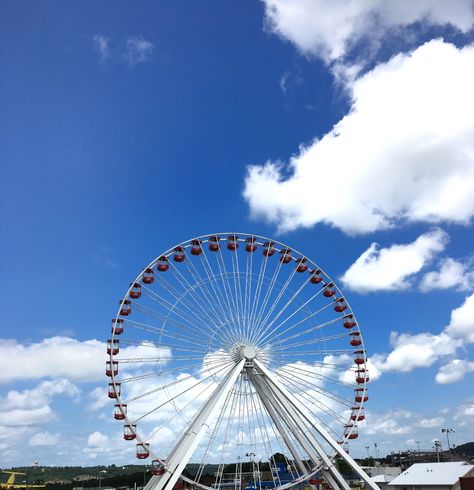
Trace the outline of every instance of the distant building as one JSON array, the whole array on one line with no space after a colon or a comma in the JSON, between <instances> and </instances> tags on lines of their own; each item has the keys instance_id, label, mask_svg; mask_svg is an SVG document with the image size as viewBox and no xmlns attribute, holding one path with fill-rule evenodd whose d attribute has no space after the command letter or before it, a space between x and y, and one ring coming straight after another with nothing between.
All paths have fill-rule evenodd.
<instances>
[{"instance_id":1,"label":"distant building","mask_svg":"<svg viewBox=\"0 0 474 490\"><path fill-rule=\"evenodd\" d=\"M469 477L474 476L474 466L463 462L447 462L445 463L416 463L410 467L401 474L393 479L387 486L387 490L460 490L461 486L459 480L462 477Z\"/></svg>"}]
</instances>

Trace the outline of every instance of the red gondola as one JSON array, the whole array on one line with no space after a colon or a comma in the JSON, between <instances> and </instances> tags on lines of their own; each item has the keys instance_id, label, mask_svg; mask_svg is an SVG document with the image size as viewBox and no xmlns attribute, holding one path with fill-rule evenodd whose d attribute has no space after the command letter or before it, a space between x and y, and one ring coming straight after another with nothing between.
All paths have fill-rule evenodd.
<instances>
[{"instance_id":1,"label":"red gondola","mask_svg":"<svg viewBox=\"0 0 474 490\"><path fill-rule=\"evenodd\" d=\"M164 256L160 256L157 262L157 270L161 272L166 272L169 268L169 261L168 257Z\"/></svg>"},{"instance_id":2,"label":"red gondola","mask_svg":"<svg viewBox=\"0 0 474 490\"><path fill-rule=\"evenodd\" d=\"M139 299L141 296L141 285L138 283L133 283L129 294L130 298L135 299Z\"/></svg>"},{"instance_id":3,"label":"red gondola","mask_svg":"<svg viewBox=\"0 0 474 490\"><path fill-rule=\"evenodd\" d=\"M115 355L119 353L119 339L108 339L107 342L107 354L110 355Z\"/></svg>"},{"instance_id":4,"label":"red gondola","mask_svg":"<svg viewBox=\"0 0 474 490\"><path fill-rule=\"evenodd\" d=\"M124 320L119 318L117 319L112 319L112 324L111 333L115 335L120 335L122 334L124 329L123 324L124 326Z\"/></svg>"},{"instance_id":5,"label":"red gondola","mask_svg":"<svg viewBox=\"0 0 474 490\"><path fill-rule=\"evenodd\" d=\"M272 241L268 241L270 242L265 242L263 246L263 255L267 257L273 256L276 251L276 250L274 246L274 242Z\"/></svg>"},{"instance_id":6,"label":"red gondola","mask_svg":"<svg viewBox=\"0 0 474 490\"><path fill-rule=\"evenodd\" d=\"M119 303L121 306L119 314L122 316L126 316L130 315L131 311L131 301L129 300L121 300Z\"/></svg>"},{"instance_id":7,"label":"red gondola","mask_svg":"<svg viewBox=\"0 0 474 490\"><path fill-rule=\"evenodd\" d=\"M362 343L361 336L359 331L353 331L355 332L351 332L349 336L350 338L350 345L356 347L356 346L360 346Z\"/></svg>"},{"instance_id":8,"label":"red gondola","mask_svg":"<svg viewBox=\"0 0 474 490\"><path fill-rule=\"evenodd\" d=\"M246 246L245 248L247 252L254 252L257 248L256 238L254 237L247 237L246 240Z\"/></svg>"},{"instance_id":9,"label":"red gondola","mask_svg":"<svg viewBox=\"0 0 474 490\"><path fill-rule=\"evenodd\" d=\"M349 454L349 445L347 441L338 441L338 443L345 452Z\"/></svg>"},{"instance_id":10,"label":"red gondola","mask_svg":"<svg viewBox=\"0 0 474 490\"><path fill-rule=\"evenodd\" d=\"M356 324L356 323L352 314L350 314L343 317L343 326L348 329L350 329L357 325Z\"/></svg>"},{"instance_id":11,"label":"red gondola","mask_svg":"<svg viewBox=\"0 0 474 490\"><path fill-rule=\"evenodd\" d=\"M209 249L211 252L215 252L219 251L220 247L220 238L217 236L210 236L209 239Z\"/></svg>"},{"instance_id":12,"label":"red gondola","mask_svg":"<svg viewBox=\"0 0 474 490\"><path fill-rule=\"evenodd\" d=\"M121 392L121 384L119 383L115 383L115 386L112 382L108 384L108 397L111 398L115 399L119 397Z\"/></svg>"},{"instance_id":13,"label":"red gondola","mask_svg":"<svg viewBox=\"0 0 474 490\"><path fill-rule=\"evenodd\" d=\"M107 362L106 360L106 376L111 377L113 374L113 376L117 376L118 374L118 361L112 361L108 360Z\"/></svg>"},{"instance_id":14,"label":"red gondola","mask_svg":"<svg viewBox=\"0 0 474 490\"><path fill-rule=\"evenodd\" d=\"M153 460L151 464L151 471L152 475L160 476L164 474L166 470L165 469L164 464L159 460Z\"/></svg>"},{"instance_id":15,"label":"red gondola","mask_svg":"<svg viewBox=\"0 0 474 490\"><path fill-rule=\"evenodd\" d=\"M186 258L184 248L181 246L177 246L174 250L174 254L173 259L174 261L179 263L184 262L185 258Z\"/></svg>"},{"instance_id":16,"label":"red gondola","mask_svg":"<svg viewBox=\"0 0 474 490\"><path fill-rule=\"evenodd\" d=\"M321 275L321 271L320 269L310 270L311 277L310 275L310 282L313 284L319 284L323 279Z\"/></svg>"},{"instance_id":17,"label":"red gondola","mask_svg":"<svg viewBox=\"0 0 474 490\"><path fill-rule=\"evenodd\" d=\"M149 444L147 443L139 443L138 445L137 443L136 453L136 457L139 459L145 459L149 457Z\"/></svg>"},{"instance_id":18,"label":"red gondola","mask_svg":"<svg viewBox=\"0 0 474 490\"><path fill-rule=\"evenodd\" d=\"M201 255L202 251L202 244L200 240L199 239L195 239L191 241L191 255L196 256L197 256Z\"/></svg>"},{"instance_id":19,"label":"red gondola","mask_svg":"<svg viewBox=\"0 0 474 490\"><path fill-rule=\"evenodd\" d=\"M127 405L125 404L121 405L119 404L115 404L114 409L114 419L119 420L124 420L127 412Z\"/></svg>"},{"instance_id":20,"label":"red gondola","mask_svg":"<svg viewBox=\"0 0 474 490\"><path fill-rule=\"evenodd\" d=\"M296 267L296 271L302 273L307 271L308 269L307 259L305 258L298 258L296 261L297 266Z\"/></svg>"},{"instance_id":21,"label":"red gondola","mask_svg":"<svg viewBox=\"0 0 474 490\"><path fill-rule=\"evenodd\" d=\"M346 424L344 428L344 437L351 440L359 438L358 437L358 426L353 424Z\"/></svg>"},{"instance_id":22,"label":"red gondola","mask_svg":"<svg viewBox=\"0 0 474 490\"><path fill-rule=\"evenodd\" d=\"M152 269L153 268L146 268L144 272L142 278L143 283L146 284L152 284L154 281L154 273Z\"/></svg>"},{"instance_id":23,"label":"red gondola","mask_svg":"<svg viewBox=\"0 0 474 490\"><path fill-rule=\"evenodd\" d=\"M356 375L356 383L359 384L364 384L368 382L369 380L369 376L367 371L365 370L367 369L359 369L355 371Z\"/></svg>"},{"instance_id":24,"label":"red gondola","mask_svg":"<svg viewBox=\"0 0 474 490\"><path fill-rule=\"evenodd\" d=\"M328 298L333 296L336 294L336 290L334 288L334 284L332 283L328 283L330 284L326 284L324 288L323 295Z\"/></svg>"},{"instance_id":25,"label":"red gondola","mask_svg":"<svg viewBox=\"0 0 474 490\"><path fill-rule=\"evenodd\" d=\"M335 311L339 313L344 312L347 308L347 303L346 303L344 298L339 298L335 300L334 312Z\"/></svg>"},{"instance_id":26,"label":"red gondola","mask_svg":"<svg viewBox=\"0 0 474 490\"><path fill-rule=\"evenodd\" d=\"M360 365L365 364L367 359L366 358L366 354L365 350L358 350L354 351L354 360L355 364Z\"/></svg>"},{"instance_id":27,"label":"red gondola","mask_svg":"<svg viewBox=\"0 0 474 490\"><path fill-rule=\"evenodd\" d=\"M365 411L364 407L357 406L353 406L351 410L352 410L351 415L351 420L354 421L361 421L365 419Z\"/></svg>"},{"instance_id":28,"label":"red gondola","mask_svg":"<svg viewBox=\"0 0 474 490\"><path fill-rule=\"evenodd\" d=\"M136 424L131 424L133 425L127 424L125 425L124 426L124 434L123 436L125 440L132 440L136 438Z\"/></svg>"},{"instance_id":29,"label":"red gondola","mask_svg":"<svg viewBox=\"0 0 474 490\"><path fill-rule=\"evenodd\" d=\"M368 393L366 388L355 388L354 391L355 397L355 401L356 403L360 403L368 401L369 397L368 398Z\"/></svg>"},{"instance_id":30,"label":"red gondola","mask_svg":"<svg viewBox=\"0 0 474 490\"><path fill-rule=\"evenodd\" d=\"M238 238L240 238L236 235L229 235L227 238L228 244L227 242L227 246L228 250L235 251L239 246Z\"/></svg>"},{"instance_id":31,"label":"red gondola","mask_svg":"<svg viewBox=\"0 0 474 490\"><path fill-rule=\"evenodd\" d=\"M285 248L280 251L280 261L282 264L286 264L290 262L292 259L291 252L292 252L290 248Z\"/></svg>"}]
</instances>

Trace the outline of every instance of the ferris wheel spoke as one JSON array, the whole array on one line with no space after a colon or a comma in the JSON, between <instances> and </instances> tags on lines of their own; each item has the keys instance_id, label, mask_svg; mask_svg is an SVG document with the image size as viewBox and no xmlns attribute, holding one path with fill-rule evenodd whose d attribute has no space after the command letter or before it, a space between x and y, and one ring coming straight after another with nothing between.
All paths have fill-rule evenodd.
<instances>
[{"instance_id":1,"label":"ferris wheel spoke","mask_svg":"<svg viewBox=\"0 0 474 490\"><path fill-rule=\"evenodd\" d=\"M161 408L174 401L178 398L189 392L196 387L208 381L216 375L214 373L202 379L196 383L187 388L184 389L180 392L166 401L162 403L133 420L134 425L135 424L155 412ZM166 386L155 389L128 400L125 403L129 404L166 388ZM230 372L233 366L229 367L229 362L227 365L217 371L217 373L225 371L226 369ZM175 385L181 381L179 380L172 383L171 385Z\"/></svg>"},{"instance_id":2,"label":"ferris wheel spoke","mask_svg":"<svg viewBox=\"0 0 474 490\"><path fill-rule=\"evenodd\" d=\"M201 256L202 257L201 261L214 294L214 297L217 301L219 307L221 311L221 316L223 316L226 324L229 326L233 324L233 319L231 310L230 305L225 296L220 288L216 287L215 283L216 279L211 265L206 252L203 248ZM227 328L227 330L230 334L231 338L235 337L235 334Z\"/></svg>"},{"instance_id":3,"label":"ferris wheel spoke","mask_svg":"<svg viewBox=\"0 0 474 490\"><path fill-rule=\"evenodd\" d=\"M327 380L327 381L335 383L346 388L353 388L352 384L339 380L341 379L331 377L331 376L319 373L316 373L312 370L306 369L300 365L289 364L279 369L282 370L291 371L297 373L304 373L310 375L311 377L316 376L321 379ZM334 368L330 369L325 367L325 370L330 371L328 370L334 371ZM342 374L342 370L337 373ZM352 365L349 370L353 369ZM307 375L306 378L307 381Z\"/></svg>"},{"instance_id":4,"label":"ferris wheel spoke","mask_svg":"<svg viewBox=\"0 0 474 490\"><path fill-rule=\"evenodd\" d=\"M292 328L286 330L277 335L272 336L272 343L279 338L278 343L281 344L294 339L299 338L310 333L315 332L331 325L341 320L342 319L338 317L315 325L307 329L281 339L281 336L288 332L292 330ZM344 335L349 335L349 332Z\"/></svg>"},{"instance_id":5,"label":"ferris wheel spoke","mask_svg":"<svg viewBox=\"0 0 474 490\"><path fill-rule=\"evenodd\" d=\"M138 303L134 305L136 309L146 315L156 319L161 320L162 316L159 312L152 308ZM191 321L180 314L173 309L171 311L178 316L183 320L188 323L194 327L194 332L200 332L206 339L209 335L209 331L205 330L200 326ZM166 323L166 318L165 321Z\"/></svg>"},{"instance_id":6,"label":"ferris wheel spoke","mask_svg":"<svg viewBox=\"0 0 474 490\"><path fill-rule=\"evenodd\" d=\"M219 326L216 325L218 331L229 322L227 318L224 314L224 319L221 318L222 314L221 314L216 310L215 301L212 300L213 297L211 292L209 292L206 284L206 280L202 278L192 261L187 261L187 265L188 269L195 280L197 285L201 290L203 294L210 309L216 320L213 324L219 324ZM220 306L220 304L220 301L215 292L215 288L211 282L211 285L214 291L214 300L217 300ZM233 335L232 332L228 332L231 338L233 339ZM222 312L221 305L220 307Z\"/></svg>"},{"instance_id":7,"label":"ferris wheel spoke","mask_svg":"<svg viewBox=\"0 0 474 490\"><path fill-rule=\"evenodd\" d=\"M185 315L189 315L191 319L195 320L202 326L209 328L209 322L214 323L213 319L209 317L209 314L203 306L202 298L196 294L195 287L186 280L176 266L172 262L171 273L182 287L184 292L180 295L167 281L163 281L163 284L168 284L169 291L175 301L171 309L173 310L178 309L182 312L182 309L176 305L180 304L190 312Z\"/></svg>"},{"instance_id":8,"label":"ferris wheel spoke","mask_svg":"<svg viewBox=\"0 0 474 490\"><path fill-rule=\"evenodd\" d=\"M215 252L216 262L219 272L218 276L221 280L222 288L226 302L228 311L230 316L229 317L235 332L234 336L239 339L240 332L240 328L237 317L238 313L234 303L227 272L222 254L221 247L217 252ZM214 272L211 265L211 273L215 276Z\"/></svg>"},{"instance_id":9,"label":"ferris wheel spoke","mask_svg":"<svg viewBox=\"0 0 474 490\"><path fill-rule=\"evenodd\" d=\"M252 342L254 340L258 330L258 327L261 323L261 319L267 306L270 297L273 291L276 282L280 272L282 268L282 263L283 262L279 261L277 267L276 267L269 285L267 289L262 303L258 309L258 313L256 315L255 320L252 326L254 331L254 334L252 338ZM266 257L264 261L268 261L268 257ZM263 276L262 279L263 282Z\"/></svg>"},{"instance_id":10,"label":"ferris wheel spoke","mask_svg":"<svg viewBox=\"0 0 474 490\"><path fill-rule=\"evenodd\" d=\"M188 291L186 290L184 294L180 296L174 298L174 303L162 297L161 295L147 287L143 287L143 292L147 294L148 297L170 312L172 312L178 316L185 321L194 324L194 320L200 320L200 316L196 317L195 312L187 303L187 301L182 301L183 297L185 296ZM183 306L187 311L177 305ZM204 325L206 324L203 322L198 322Z\"/></svg>"},{"instance_id":11,"label":"ferris wheel spoke","mask_svg":"<svg viewBox=\"0 0 474 490\"><path fill-rule=\"evenodd\" d=\"M253 300L251 304L250 314L248 324L249 322L249 329L254 328L255 322L256 324L257 309L260 302L260 297L261 293L266 270L268 262L268 256L262 256L264 257L260 265L259 272L255 287L255 291Z\"/></svg>"},{"instance_id":12,"label":"ferris wheel spoke","mask_svg":"<svg viewBox=\"0 0 474 490\"><path fill-rule=\"evenodd\" d=\"M293 277L294 272L293 270L293 274L288 277L278 293L272 304L266 313L262 310L262 315L260 316L258 324L256 327L253 339L255 343L257 341L259 336L265 327L265 325L272 313L278 303L285 292Z\"/></svg>"},{"instance_id":13,"label":"ferris wheel spoke","mask_svg":"<svg viewBox=\"0 0 474 490\"><path fill-rule=\"evenodd\" d=\"M204 302L201 297L197 295L195 290L195 286L191 285L181 273L178 268L172 265L172 272L183 287L186 288L186 292L189 293L189 297L192 298L195 303L198 310L192 310L195 311L201 311L198 314L198 318L201 318L202 323L209 325L209 323L213 324L219 331L220 327L212 317L212 315L206 310L204 306ZM202 314L204 316L202 319Z\"/></svg>"},{"instance_id":14,"label":"ferris wheel spoke","mask_svg":"<svg viewBox=\"0 0 474 490\"><path fill-rule=\"evenodd\" d=\"M323 407L324 412L325 411L338 420L343 423L345 422L345 419L337 412L323 402L318 398L314 397L311 393L313 391L319 394L322 392L321 387L315 387L314 383L310 383L307 378L302 377L297 375L287 376L286 381L294 386L295 389L301 391L301 387L297 382L297 381L302 383L303 387L311 389L304 392L307 396L312 398L312 402L319 408ZM350 408L353 404L352 400L348 400L339 396L340 397L331 397L330 399L345 407Z\"/></svg>"},{"instance_id":15,"label":"ferris wheel spoke","mask_svg":"<svg viewBox=\"0 0 474 490\"><path fill-rule=\"evenodd\" d=\"M281 290L278 295L268 313L261 323L261 326L258 331L256 337L258 341L262 335L270 329L270 328L284 312L285 312L289 305L293 303L299 294L309 282L309 280L305 281L290 298L287 302L273 318L269 323L268 321L271 315L286 291L289 285L295 276L296 272L296 267L294 269ZM303 308L304 307L307 303L303 304Z\"/></svg>"},{"instance_id":16,"label":"ferris wheel spoke","mask_svg":"<svg viewBox=\"0 0 474 490\"><path fill-rule=\"evenodd\" d=\"M270 324L263 330L259 337L259 340L263 341L270 337L282 327L286 322L292 318L307 306L307 305L321 294L322 290L320 290L312 296L307 301L302 304L281 322L270 331L269 330L270 328L281 315L296 298L299 293L303 288L310 281L307 281L291 298L274 318ZM296 324L296 326L309 319L328 308L329 305L319 308L317 312L311 313L302 320Z\"/></svg>"},{"instance_id":17,"label":"ferris wheel spoke","mask_svg":"<svg viewBox=\"0 0 474 490\"><path fill-rule=\"evenodd\" d=\"M237 292L234 288L234 295L233 293L233 289L230 282L229 277L231 274L227 272L227 270L221 247L217 253L217 261L221 274L223 270L222 280L226 293L228 290L229 304L232 304L232 308L234 313L234 323L236 328L238 332L237 337L238 339L242 338L243 333L239 310L237 302ZM235 276L234 281L235 283Z\"/></svg>"},{"instance_id":18,"label":"ferris wheel spoke","mask_svg":"<svg viewBox=\"0 0 474 490\"><path fill-rule=\"evenodd\" d=\"M186 325L168 318L168 319L162 315L155 315L151 309L147 308L143 309L142 307L138 307L139 311L146 314L154 319L158 319L163 322L168 324L169 326L173 326L185 333L186 339L191 340L202 341L202 337L195 337L194 335L195 329L191 328ZM161 336L165 334L166 331L164 323L161 327L158 327L145 323L127 319L123 322L125 327L131 327L140 330L144 331Z\"/></svg>"},{"instance_id":19,"label":"ferris wheel spoke","mask_svg":"<svg viewBox=\"0 0 474 490\"><path fill-rule=\"evenodd\" d=\"M273 349L277 351L282 351L308 345L317 344L328 341L337 339L348 338L348 333L342 331L342 333L329 336L322 337L309 339L303 341L286 344L281 344Z\"/></svg>"}]
</instances>

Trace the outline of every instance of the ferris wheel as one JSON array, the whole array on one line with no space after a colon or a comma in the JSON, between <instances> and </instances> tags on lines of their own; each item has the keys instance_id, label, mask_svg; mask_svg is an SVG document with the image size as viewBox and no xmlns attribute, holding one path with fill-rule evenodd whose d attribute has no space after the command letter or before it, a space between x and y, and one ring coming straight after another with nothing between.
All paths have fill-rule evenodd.
<instances>
[{"instance_id":1,"label":"ferris wheel","mask_svg":"<svg viewBox=\"0 0 474 490\"><path fill-rule=\"evenodd\" d=\"M114 418L123 423L123 438L136 444L136 456L140 459L152 458L152 475L146 489L171 490L179 478L201 489L260 490L264 488L285 489L300 484L315 484L321 476L334 488L348 488L335 463L335 456L341 457L374 489L378 488L348 454L348 441L358 438L358 422L365 419L364 404L368 399L367 385L369 378L363 338L354 313L333 280L312 260L278 241L242 233L219 233L191 239L174 246L149 263L132 282L120 302L107 345L106 374L109 378L108 396L115 401Z\"/></svg>"}]
</instances>

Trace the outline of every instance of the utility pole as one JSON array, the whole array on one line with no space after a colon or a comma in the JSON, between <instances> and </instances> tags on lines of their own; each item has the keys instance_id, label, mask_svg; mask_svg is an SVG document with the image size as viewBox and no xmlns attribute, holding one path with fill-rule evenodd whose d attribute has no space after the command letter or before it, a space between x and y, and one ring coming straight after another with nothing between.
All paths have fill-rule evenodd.
<instances>
[{"instance_id":1,"label":"utility pole","mask_svg":"<svg viewBox=\"0 0 474 490\"><path fill-rule=\"evenodd\" d=\"M368 461L370 457L369 454L370 446L365 446L365 448L367 452L367 459Z\"/></svg>"},{"instance_id":2,"label":"utility pole","mask_svg":"<svg viewBox=\"0 0 474 490\"><path fill-rule=\"evenodd\" d=\"M420 451L420 442L419 441L415 441L415 443L417 444L418 454Z\"/></svg>"}]
</instances>

